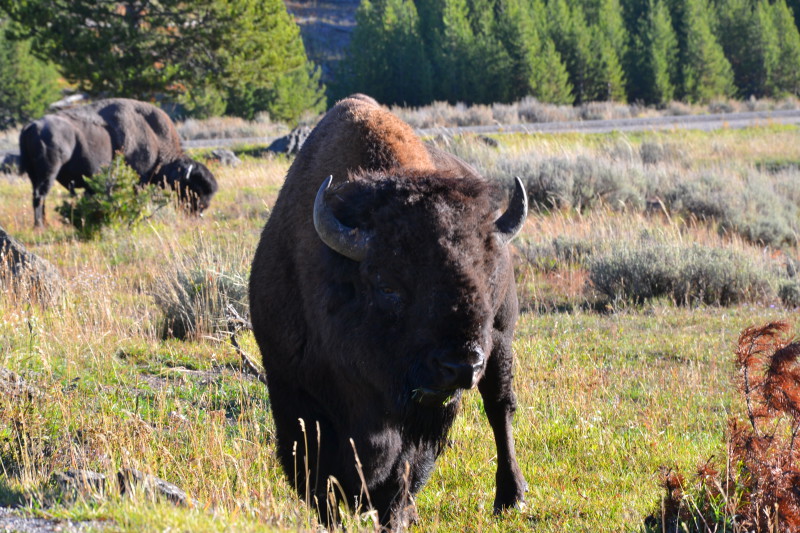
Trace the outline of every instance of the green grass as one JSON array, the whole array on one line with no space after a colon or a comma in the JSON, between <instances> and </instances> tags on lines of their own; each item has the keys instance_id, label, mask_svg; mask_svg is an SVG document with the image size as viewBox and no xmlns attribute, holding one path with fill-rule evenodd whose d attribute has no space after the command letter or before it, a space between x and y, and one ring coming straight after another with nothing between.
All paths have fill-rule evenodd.
<instances>
[{"instance_id":1,"label":"green grass","mask_svg":"<svg viewBox=\"0 0 800 533\"><path fill-rule=\"evenodd\" d=\"M21 296L0 291L0 368L11 369L44 394L40 400L0 393L0 505L18 505L31 516L103 521L112 530L281 531L314 529L314 515L297 499L279 468L274 452L274 428L266 386L241 371L238 355L220 332L201 328L183 340L163 338L164 310L153 297L164 281L175 280L184 269L246 270L287 168L288 160L246 161L236 169L214 168L221 187L204 219L186 218L169 209L130 232L110 231L94 242L81 242L52 209L67 193L56 187L48 199L49 228L33 231L28 181L0 182L0 225L55 266L68 282L67 295L52 308L33 307ZM712 456L724 456L726 418L742 409L732 387L734 343L743 327L789 316L778 298L748 301L734 307L680 306L665 298L619 307L613 313L590 311L597 296L588 286L588 254L649 233L663 240L730 250L780 266L783 257L798 260L798 248L764 249L703 221L614 210L598 205L586 213L569 210L532 213L520 241L517 268L523 312L517 325L515 374L519 405L515 423L518 456L530 488L525 507L494 517L491 512L494 495L495 448L478 392L465 393L463 409L430 482L417 496L420 520L414 531L642 531L645 518L659 509L658 468L663 465L689 472ZM800 134L796 129L767 128L735 132L637 135L500 137L499 157L606 157L625 144L636 157L619 164L637 168L648 180L666 171L691 178L698 166L727 165L755 168L758 160L800 160ZM74 497L58 492L51 475L69 468L87 468L111 476L128 465L179 485L201 504L196 508L179 508L143 497L121 497L115 493ZM659 156L644 168L638 154L643 142L668 145L681 161ZM245 332L239 341L255 361L260 358L252 335ZM541 248L540 263L529 263L522 251L533 244ZM350 529L370 529L370 520L351 517L345 522ZM464 141L463 152L480 155L486 148Z\"/></svg>"}]
</instances>

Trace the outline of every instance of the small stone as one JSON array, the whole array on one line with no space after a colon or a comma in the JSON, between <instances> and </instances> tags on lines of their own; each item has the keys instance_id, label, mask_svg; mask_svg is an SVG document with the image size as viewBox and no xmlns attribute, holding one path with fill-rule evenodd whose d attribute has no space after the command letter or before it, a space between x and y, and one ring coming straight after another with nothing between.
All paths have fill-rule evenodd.
<instances>
[{"instance_id":1,"label":"small stone","mask_svg":"<svg viewBox=\"0 0 800 533\"><path fill-rule=\"evenodd\" d=\"M118 480L121 494L131 494L139 491L148 497L155 498L163 498L177 505L192 507L196 507L200 504L195 499L191 498L181 489L173 484L156 477L131 468L124 468L118 472Z\"/></svg>"},{"instance_id":2,"label":"small stone","mask_svg":"<svg viewBox=\"0 0 800 533\"><path fill-rule=\"evenodd\" d=\"M37 399L42 397L42 392L37 388L29 384L20 376L14 372L4 368L0 368L0 394L7 397L16 398L24 397L24 399L31 400Z\"/></svg>"},{"instance_id":3,"label":"small stone","mask_svg":"<svg viewBox=\"0 0 800 533\"><path fill-rule=\"evenodd\" d=\"M74 490L80 493L90 493L94 492L101 493L105 491L106 476L102 474L88 470L80 469L69 469L64 472L54 474L54 478L61 486L62 490Z\"/></svg>"},{"instance_id":4,"label":"small stone","mask_svg":"<svg viewBox=\"0 0 800 533\"><path fill-rule=\"evenodd\" d=\"M241 160L237 157L233 151L226 149L219 148L221 149L216 149L211 152L212 159L217 160L221 165L225 166L236 167L241 164Z\"/></svg>"}]
</instances>

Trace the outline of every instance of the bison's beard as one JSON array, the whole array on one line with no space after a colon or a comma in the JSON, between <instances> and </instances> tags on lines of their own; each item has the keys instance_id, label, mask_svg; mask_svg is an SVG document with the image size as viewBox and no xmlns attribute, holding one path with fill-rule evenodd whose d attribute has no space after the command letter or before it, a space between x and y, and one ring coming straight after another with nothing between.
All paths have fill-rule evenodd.
<instances>
[{"instance_id":1,"label":"bison's beard","mask_svg":"<svg viewBox=\"0 0 800 533\"><path fill-rule=\"evenodd\" d=\"M421 389L415 389L407 395L403 410L402 432L404 437L416 443L436 444L437 448L437 457L446 440L448 433L460 409L462 390L451 391L446 396L441 394L427 394ZM421 395L425 396L425 402L419 401ZM417 399L414 398L416 390L421 392L416 392Z\"/></svg>"}]
</instances>

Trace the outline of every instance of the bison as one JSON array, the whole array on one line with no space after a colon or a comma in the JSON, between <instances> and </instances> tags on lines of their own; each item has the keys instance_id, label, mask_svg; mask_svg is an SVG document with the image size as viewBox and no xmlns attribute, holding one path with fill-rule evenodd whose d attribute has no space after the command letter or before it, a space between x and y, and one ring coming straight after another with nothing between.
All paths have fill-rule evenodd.
<instances>
[{"instance_id":1,"label":"bison","mask_svg":"<svg viewBox=\"0 0 800 533\"><path fill-rule=\"evenodd\" d=\"M472 167L446 152L426 146L406 123L362 95L339 101L314 129L291 166L255 252L249 287L252 327L262 355L277 434L277 453L283 469L300 495L316 508L323 523L336 522L339 502L376 509L383 525L400 528L416 517L412 496L423 487L446 444L448 432L459 410L462 391L478 386L497 447L495 512L522 502L527 485L517 463L511 425L516 401L512 386L512 337L519 309L508 244L521 228L527 213L527 197L519 179L506 211L498 218L499 187L482 178Z\"/></svg>"},{"instance_id":2,"label":"bison","mask_svg":"<svg viewBox=\"0 0 800 533\"><path fill-rule=\"evenodd\" d=\"M72 192L77 188L86 188L84 177L93 175L111 163L115 152L121 152L127 162L139 175L141 184L155 183L169 186L178 192L180 197L193 212L203 212L218 188L214 176L204 165L191 159L184 154L178 133L166 113L151 104L128 99L107 99L88 105L47 115L26 125L20 133L21 172L27 172L33 186L34 225L39 227L44 221L44 199L56 180Z\"/></svg>"}]
</instances>

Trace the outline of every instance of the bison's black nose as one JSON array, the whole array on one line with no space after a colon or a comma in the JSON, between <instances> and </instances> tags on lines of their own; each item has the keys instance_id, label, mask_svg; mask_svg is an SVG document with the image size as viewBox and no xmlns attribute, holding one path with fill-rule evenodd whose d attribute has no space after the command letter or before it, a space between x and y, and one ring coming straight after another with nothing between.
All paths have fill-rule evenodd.
<instances>
[{"instance_id":1,"label":"bison's black nose","mask_svg":"<svg viewBox=\"0 0 800 533\"><path fill-rule=\"evenodd\" d=\"M440 354L434 357L434 366L438 375L438 388L444 390L469 389L475 386L479 374L483 368L485 361L485 357L481 348L470 350L467 354L455 352L457 353Z\"/></svg>"}]
</instances>

